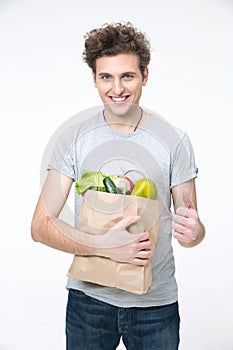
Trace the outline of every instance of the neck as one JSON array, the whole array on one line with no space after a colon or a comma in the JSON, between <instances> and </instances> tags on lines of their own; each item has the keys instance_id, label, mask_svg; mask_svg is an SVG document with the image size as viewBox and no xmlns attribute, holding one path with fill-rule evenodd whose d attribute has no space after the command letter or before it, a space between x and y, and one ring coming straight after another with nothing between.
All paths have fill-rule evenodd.
<instances>
[{"instance_id":1,"label":"neck","mask_svg":"<svg viewBox=\"0 0 233 350\"><path fill-rule=\"evenodd\" d=\"M144 113L141 107L137 106L133 108L128 109L127 112L115 113L111 108L111 111L108 105L103 112L104 118L106 122L111 128L117 131L124 133L131 133L136 131L141 125L142 121L144 117Z\"/></svg>"}]
</instances>

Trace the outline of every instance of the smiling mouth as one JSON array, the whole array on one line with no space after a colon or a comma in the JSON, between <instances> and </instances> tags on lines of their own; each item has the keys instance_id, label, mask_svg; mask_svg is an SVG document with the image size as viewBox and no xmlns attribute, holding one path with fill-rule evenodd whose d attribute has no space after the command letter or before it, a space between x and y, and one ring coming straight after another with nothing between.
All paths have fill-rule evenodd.
<instances>
[{"instance_id":1,"label":"smiling mouth","mask_svg":"<svg viewBox=\"0 0 233 350\"><path fill-rule=\"evenodd\" d=\"M113 102L117 103L121 103L127 100L129 96L130 95L126 95L126 96L117 97L111 96L109 97L111 98Z\"/></svg>"}]
</instances>

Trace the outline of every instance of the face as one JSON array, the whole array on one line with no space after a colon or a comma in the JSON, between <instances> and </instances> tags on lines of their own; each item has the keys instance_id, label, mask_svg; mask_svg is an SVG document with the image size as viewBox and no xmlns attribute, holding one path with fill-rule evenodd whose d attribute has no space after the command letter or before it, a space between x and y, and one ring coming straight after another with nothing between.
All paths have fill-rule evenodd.
<instances>
[{"instance_id":1,"label":"face","mask_svg":"<svg viewBox=\"0 0 233 350\"><path fill-rule=\"evenodd\" d=\"M115 56L104 56L96 60L96 74L93 73L94 83L104 104L109 107L112 113L119 115L125 114L133 106L138 106L142 91L142 87L145 86L148 78L148 68L145 69L144 77L143 78L140 69L137 55L132 53L128 53L124 54L120 54Z\"/></svg>"}]
</instances>

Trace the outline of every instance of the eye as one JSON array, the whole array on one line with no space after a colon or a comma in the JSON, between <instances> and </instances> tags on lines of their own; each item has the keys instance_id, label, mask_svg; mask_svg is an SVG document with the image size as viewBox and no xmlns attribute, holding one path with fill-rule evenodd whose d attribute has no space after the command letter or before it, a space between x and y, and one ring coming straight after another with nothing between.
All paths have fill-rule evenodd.
<instances>
[{"instance_id":1,"label":"eye","mask_svg":"<svg viewBox=\"0 0 233 350\"><path fill-rule=\"evenodd\" d=\"M103 74L102 76L101 74L101 79L104 80L110 80L111 76L108 74Z\"/></svg>"},{"instance_id":2,"label":"eye","mask_svg":"<svg viewBox=\"0 0 233 350\"><path fill-rule=\"evenodd\" d=\"M129 73L125 73L127 74L124 74L123 78L126 80L130 80L134 78L135 77L131 74Z\"/></svg>"}]
</instances>

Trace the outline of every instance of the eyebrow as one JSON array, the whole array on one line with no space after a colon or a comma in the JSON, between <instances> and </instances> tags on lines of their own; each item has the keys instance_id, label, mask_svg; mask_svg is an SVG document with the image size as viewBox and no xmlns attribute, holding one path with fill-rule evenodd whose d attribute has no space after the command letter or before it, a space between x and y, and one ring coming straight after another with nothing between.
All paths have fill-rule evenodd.
<instances>
[{"instance_id":1,"label":"eyebrow","mask_svg":"<svg viewBox=\"0 0 233 350\"><path fill-rule=\"evenodd\" d=\"M127 71L125 72L124 72L120 75L123 76L128 74L133 75L134 75L134 76L138 74L134 71ZM111 76L113 75L107 72L101 72L97 75L101 77L102 76L107 75Z\"/></svg>"},{"instance_id":2,"label":"eyebrow","mask_svg":"<svg viewBox=\"0 0 233 350\"><path fill-rule=\"evenodd\" d=\"M101 72L97 75L99 76L110 75L111 77L111 74L106 72Z\"/></svg>"}]
</instances>

